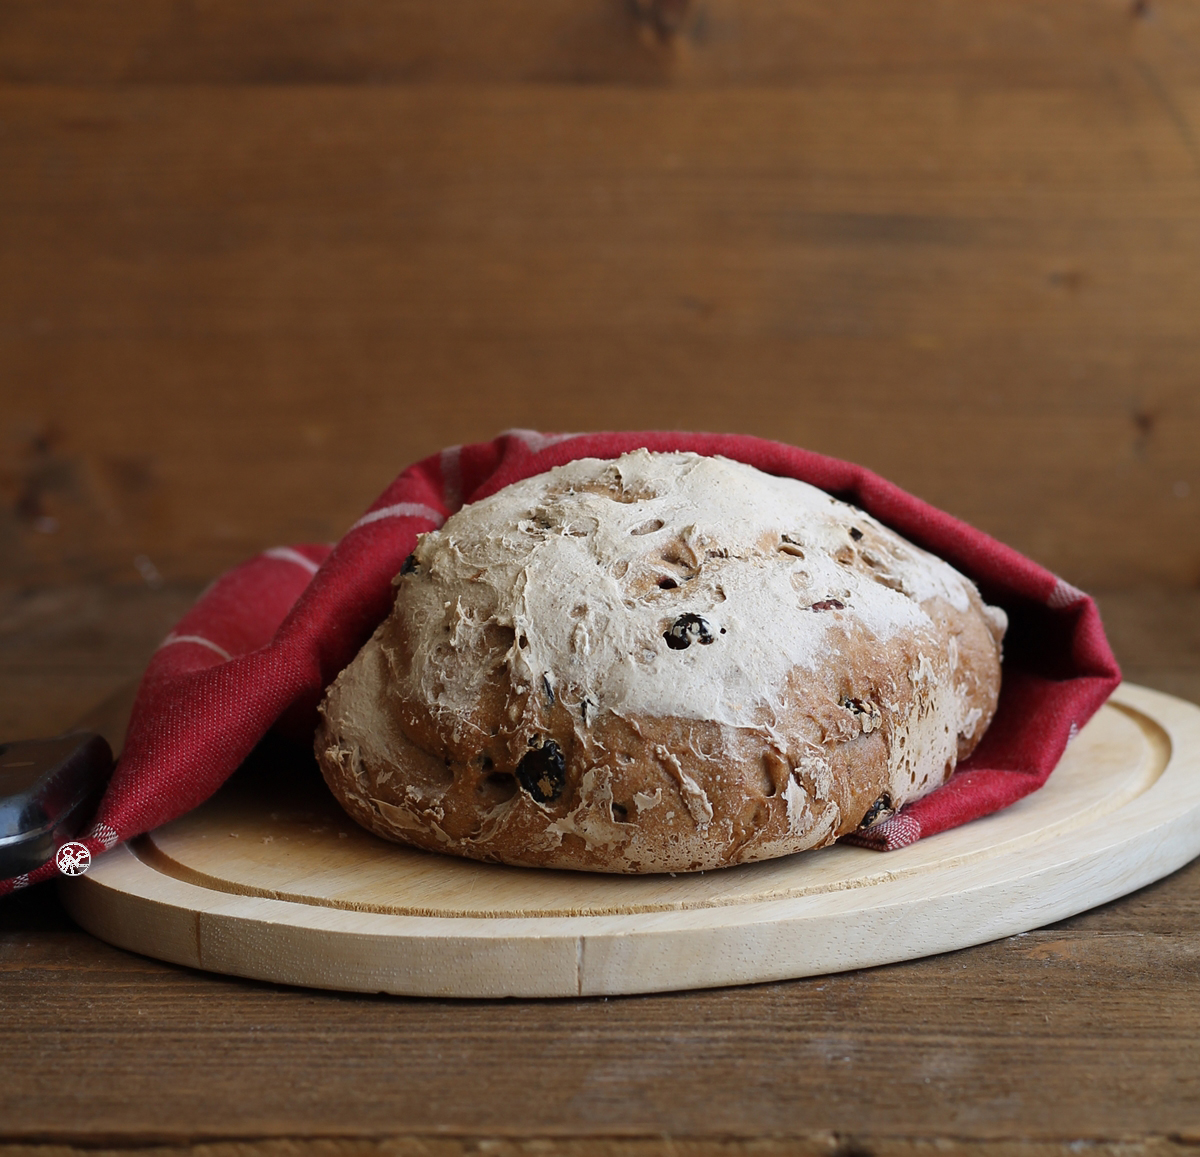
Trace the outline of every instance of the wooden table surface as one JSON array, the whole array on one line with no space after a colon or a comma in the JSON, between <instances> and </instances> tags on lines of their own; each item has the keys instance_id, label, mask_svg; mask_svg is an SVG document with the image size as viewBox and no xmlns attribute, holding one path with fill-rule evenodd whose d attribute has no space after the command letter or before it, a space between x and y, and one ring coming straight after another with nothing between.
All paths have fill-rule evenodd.
<instances>
[{"instance_id":1,"label":"wooden table surface","mask_svg":"<svg viewBox=\"0 0 1200 1157\"><path fill-rule=\"evenodd\" d=\"M47 734L70 724L137 675L156 644L211 577L265 546L336 538L409 461L505 429L707 429L759 434L856 460L1001 538L1099 597L1129 678L1200 702L1200 0L255 0L0 0L0 736ZM1050 929L934 959L839 976L733 990L606 1000L448 1003L298 991L190 972L106 947L71 927L46 886L0 902L0 1156L137 1149L210 1155L540 1153L639 1153L785 1152L826 1154L1192 1152L1200 1145L1200 863L1152 888Z\"/></svg>"},{"instance_id":2,"label":"wooden table surface","mask_svg":"<svg viewBox=\"0 0 1200 1157\"><path fill-rule=\"evenodd\" d=\"M1200 1129L1200 861L1148 889L1053 927L945 956L847 974L733 989L608 999L462 1002L360 996L299 990L189 971L108 947L71 926L50 887L41 886L0 903L0 1005L4 1011L0 1074L0 1152L57 1155L86 1149L245 1154L643 1153L661 1150L666 1135L675 1153L907 1154L943 1152L1195 1152ZM94 589L11 598L0 614L0 721L12 734L31 714L11 692L37 685L38 723L48 729L68 723L86 697L121 687L193 591ZM1131 679L1200 701L1200 593L1146 588L1100 596L1111 637Z\"/></svg>"}]
</instances>

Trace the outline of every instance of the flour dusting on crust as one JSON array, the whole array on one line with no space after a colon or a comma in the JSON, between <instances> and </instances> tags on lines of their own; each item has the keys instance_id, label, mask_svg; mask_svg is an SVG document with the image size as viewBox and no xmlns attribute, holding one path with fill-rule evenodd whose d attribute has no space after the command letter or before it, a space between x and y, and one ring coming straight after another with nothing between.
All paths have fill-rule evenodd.
<instances>
[{"instance_id":1,"label":"flour dusting on crust","mask_svg":"<svg viewBox=\"0 0 1200 1157\"><path fill-rule=\"evenodd\" d=\"M826 843L939 785L980 738L996 707L1004 613L982 603L971 581L862 512L813 487L718 457L638 451L615 460L580 459L468 506L421 540L397 581L396 609L328 693L316 749L328 780L358 820L387 837L503 862L614 871L679 871L766 858Z\"/></svg>"}]
</instances>

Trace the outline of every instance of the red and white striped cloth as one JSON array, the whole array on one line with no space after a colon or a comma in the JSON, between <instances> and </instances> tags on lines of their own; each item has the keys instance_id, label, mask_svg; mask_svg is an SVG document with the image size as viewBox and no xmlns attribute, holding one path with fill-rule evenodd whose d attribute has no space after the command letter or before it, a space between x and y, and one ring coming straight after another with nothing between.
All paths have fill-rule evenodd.
<instances>
[{"instance_id":1,"label":"red and white striped cloth","mask_svg":"<svg viewBox=\"0 0 1200 1157\"><path fill-rule=\"evenodd\" d=\"M1042 785L1070 740L1116 687L1121 677L1092 599L1020 554L858 466L781 444L743 436L668 432L555 435L513 430L491 442L449 448L406 469L333 548L308 545L270 550L219 578L168 636L145 671L116 771L84 842L93 856L193 809L215 792L273 726L311 740L323 691L391 609L392 581L420 533L439 527L450 513L513 482L581 457L610 458L637 448L725 455L773 474L799 478L853 503L974 578L986 599L1005 608L1010 618L999 709L982 743L946 785L854 840L881 850L894 849L1004 807ZM30 875L0 882L0 894L56 874L53 861Z\"/></svg>"}]
</instances>

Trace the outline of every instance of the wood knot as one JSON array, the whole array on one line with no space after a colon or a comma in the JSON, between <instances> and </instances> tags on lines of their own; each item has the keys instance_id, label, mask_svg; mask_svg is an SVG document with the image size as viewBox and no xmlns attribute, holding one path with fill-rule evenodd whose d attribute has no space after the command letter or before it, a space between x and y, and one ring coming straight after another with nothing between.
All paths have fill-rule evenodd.
<instances>
[{"instance_id":1,"label":"wood knot","mask_svg":"<svg viewBox=\"0 0 1200 1157\"><path fill-rule=\"evenodd\" d=\"M693 6L692 0L631 0L632 11L635 19L641 27L651 32L661 42L667 42L677 36L687 23Z\"/></svg>"}]
</instances>

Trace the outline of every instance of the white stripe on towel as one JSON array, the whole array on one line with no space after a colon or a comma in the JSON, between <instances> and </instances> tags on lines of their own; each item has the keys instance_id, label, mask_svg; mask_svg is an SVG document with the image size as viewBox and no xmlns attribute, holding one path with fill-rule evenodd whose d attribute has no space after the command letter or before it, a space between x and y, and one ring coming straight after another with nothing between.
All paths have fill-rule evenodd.
<instances>
[{"instance_id":1,"label":"white stripe on towel","mask_svg":"<svg viewBox=\"0 0 1200 1157\"><path fill-rule=\"evenodd\" d=\"M232 655L213 641L198 635L177 635L173 633L168 635L160 645L159 650L171 645L187 643L191 643L205 647L213 651L226 661L232 660Z\"/></svg>"},{"instance_id":2,"label":"white stripe on towel","mask_svg":"<svg viewBox=\"0 0 1200 1157\"><path fill-rule=\"evenodd\" d=\"M393 517L418 517L433 522L435 526L440 527L445 520L443 515L432 508L423 504L415 503L399 503L370 512L362 517L350 527L351 531L378 521Z\"/></svg>"},{"instance_id":3,"label":"white stripe on towel","mask_svg":"<svg viewBox=\"0 0 1200 1157\"><path fill-rule=\"evenodd\" d=\"M578 437L577 433L543 434L537 431L520 428L505 430L504 434L517 438L527 446L532 452L537 453L553 445Z\"/></svg>"},{"instance_id":4,"label":"white stripe on towel","mask_svg":"<svg viewBox=\"0 0 1200 1157\"><path fill-rule=\"evenodd\" d=\"M295 550L287 547L277 547L263 551L263 557L290 562L300 566L311 574L315 574L318 569L319 565Z\"/></svg>"}]
</instances>

